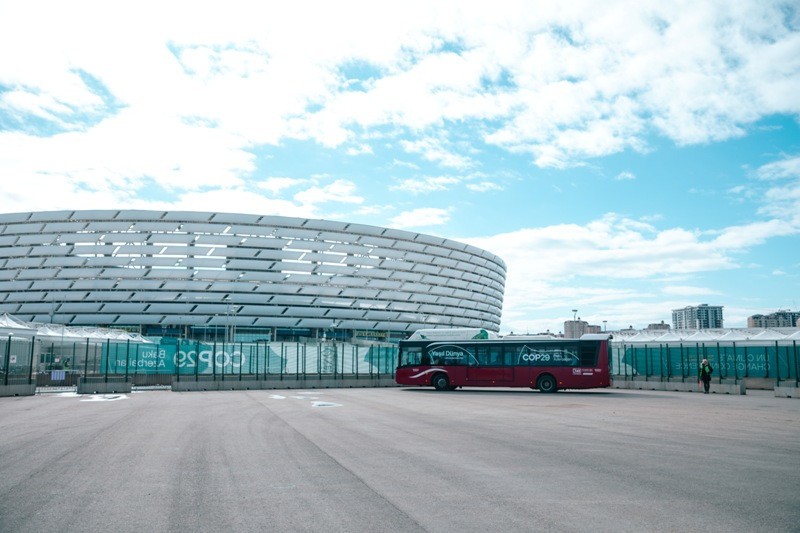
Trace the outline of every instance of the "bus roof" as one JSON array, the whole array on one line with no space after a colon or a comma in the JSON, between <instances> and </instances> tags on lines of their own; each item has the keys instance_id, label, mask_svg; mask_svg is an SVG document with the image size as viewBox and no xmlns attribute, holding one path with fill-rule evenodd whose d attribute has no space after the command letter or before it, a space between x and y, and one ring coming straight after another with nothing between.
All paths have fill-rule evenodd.
<instances>
[{"instance_id":1,"label":"bus roof","mask_svg":"<svg viewBox=\"0 0 800 533\"><path fill-rule=\"evenodd\" d=\"M426 340L462 340L485 339L498 339L497 334L480 328L438 328L436 329L424 329L416 330L407 340L411 341Z\"/></svg>"},{"instance_id":2,"label":"bus roof","mask_svg":"<svg viewBox=\"0 0 800 533\"><path fill-rule=\"evenodd\" d=\"M608 340L614 337L610 334L604 333L600 334L594 333L596 334L585 334L580 337L580 340Z\"/></svg>"}]
</instances>

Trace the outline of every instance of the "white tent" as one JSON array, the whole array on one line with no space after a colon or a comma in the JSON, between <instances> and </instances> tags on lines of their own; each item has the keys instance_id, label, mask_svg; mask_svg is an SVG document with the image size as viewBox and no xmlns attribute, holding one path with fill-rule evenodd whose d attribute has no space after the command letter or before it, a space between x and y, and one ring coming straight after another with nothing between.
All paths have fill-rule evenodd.
<instances>
[{"instance_id":1,"label":"white tent","mask_svg":"<svg viewBox=\"0 0 800 533\"><path fill-rule=\"evenodd\" d=\"M36 329L25 322L18 319L7 313L3 313L0 317L0 335L5 336L11 335L20 336L31 337L36 334Z\"/></svg>"},{"instance_id":2,"label":"white tent","mask_svg":"<svg viewBox=\"0 0 800 533\"><path fill-rule=\"evenodd\" d=\"M58 339L73 341L89 339L90 342L104 342L108 340L120 342L130 341L132 342L151 343L137 333L131 333L121 330L103 328L81 327L72 327L56 324L28 323L4 312L0 317L0 335L11 335L25 337L34 337L51 341Z\"/></svg>"},{"instance_id":3,"label":"white tent","mask_svg":"<svg viewBox=\"0 0 800 533\"><path fill-rule=\"evenodd\" d=\"M786 335L773 330L764 330L757 334L752 337L751 340L782 340L786 338Z\"/></svg>"}]
</instances>

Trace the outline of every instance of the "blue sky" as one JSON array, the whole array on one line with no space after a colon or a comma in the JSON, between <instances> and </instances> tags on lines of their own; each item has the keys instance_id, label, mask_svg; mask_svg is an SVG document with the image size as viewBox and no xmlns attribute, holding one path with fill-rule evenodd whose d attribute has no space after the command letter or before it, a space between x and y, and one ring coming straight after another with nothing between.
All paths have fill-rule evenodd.
<instances>
[{"instance_id":1,"label":"blue sky","mask_svg":"<svg viewBox=\"0 0 800 533\"><path fill-rule=\"evenodd\" d=\"M102 208L213 210L335 219L419 231L472 243L505 258L508 272L502 331L560 331L573 314L611 329L671 320L671 309L702 303L725 306L725 326L744 327L747 315L800 307L800 10L795 2L604 2L601 10L596 2L499 2L405 2L395 6L372 2L316 2L280 8L238 1L211 10L193 3L137 3L134 11L101 2L27 2L0 6L0 47L9 53L0 54L0 211Z\"/></svg>"}]
</instances>

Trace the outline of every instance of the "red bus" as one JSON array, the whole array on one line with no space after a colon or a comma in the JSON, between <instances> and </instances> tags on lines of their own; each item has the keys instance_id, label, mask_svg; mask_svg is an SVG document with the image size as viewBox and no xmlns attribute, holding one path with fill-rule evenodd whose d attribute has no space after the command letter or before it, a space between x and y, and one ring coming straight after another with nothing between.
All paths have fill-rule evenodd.
<instances>
[{"instance_id":1,"label":"red bus","mask_svg":"<svg viewBox=\"0 0 800 533\"><path fill-rule=\"evenodd\" d=\"M529 387L549 394L560 389L582 389L610 387L610 336L603 334L587 334L578 339L564 339L533 337L508 337L500 339L436 340L408 340L399 342L399 358L395 381L401 385L431 386L440 391L453 390L459 387Z\"/></svg>"}]
</instances>

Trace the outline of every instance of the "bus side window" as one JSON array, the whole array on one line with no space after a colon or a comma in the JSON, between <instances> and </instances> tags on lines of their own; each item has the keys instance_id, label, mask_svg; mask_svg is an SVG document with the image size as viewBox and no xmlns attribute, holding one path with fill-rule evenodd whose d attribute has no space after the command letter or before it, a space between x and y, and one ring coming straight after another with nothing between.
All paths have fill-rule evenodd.
<instances>
[{"instance_id":1,"label":"bus side window","mask_svg":"<svg viewBox=\"0 0 800 533\"><path fill-rule=\"evenodd\" d=\"M580 366L586 367L596 366L597 360L598 344L596 343L582 342L580 346Z\"/></svg>"},{"instance_id":2,"label":"bus side window","mask_svg":"<svg viewBox=\"0 0 800 533\"><path fill-rule=\"evenodd\" d=\"M516 359L518 355L516 348L512 345L513 346L505 346L503 352L504 359L503 364L505 366L513 366L521 363L517 362Z\"/></svg>"},{"instance_id":3,"label":"bus side window","mask_svg":"<svg viewBox=\"0 0 800 533\"><path fill-rule=\"evenodd\" d=\"M503 366L502 352L502 348L496 345L492 345L494 346L489 347L489 366Z\"/></svg>"},{"instance_id":4,"label":"bus side window","mask_svg":"<svg viewBox=\"0 0 800 533\"><path fill-rule=\"evenodd\" d=\"M408 348L404 350L403 355L401 362L401 366L412 366L419 365L421 359L422 353L421 348L415 348Z\"/></svg>"},{"instance_id":5,"label":"bus side window","mask_svg":"<svg viewBox=\"0 0 800 533\"><path fill-rule=\"evenodd\" d=\"M476 352L477 364L480 366L490 366L489 350L487 346L479 346L476 348Z\"/></svg>"}]
</instances>

